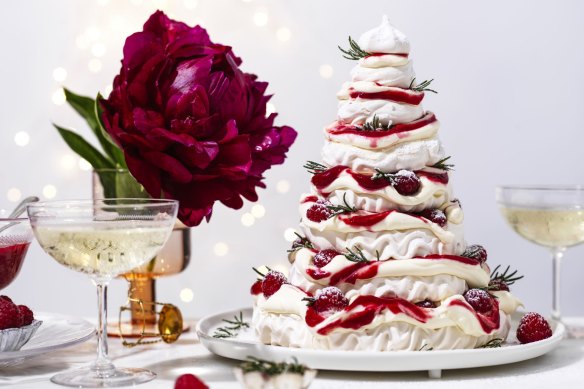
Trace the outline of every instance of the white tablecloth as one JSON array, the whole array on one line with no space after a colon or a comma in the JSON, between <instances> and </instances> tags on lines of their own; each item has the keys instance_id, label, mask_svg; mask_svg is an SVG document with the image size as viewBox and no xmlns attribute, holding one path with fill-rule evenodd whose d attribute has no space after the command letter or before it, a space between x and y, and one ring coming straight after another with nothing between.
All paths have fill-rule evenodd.
<instances>
[{"instance_id":1,"label":"white tablecloth","mask_svg":"<svg viewBox=\"0 0 584 389\"><path fill-rule=\"evenodd\" d=\"M490 389L521 388L531 389L538 388L584 388L584 340L564 340L558 348L546 355L527 361L506 365L481 368L443 371L442 379L430 379L427 372L381 373L364 373L320 371L310 389L339 388L423 388L473 389L486 388ZM173 389L174 381L180 374L191 373L199 376L212 388L240 388L232 373L232 369L238 362L215 356L210 353L198 342L194 333L190 332L183 335L176 344L170 345L161 343L128 349L123 347L119 339L109 338L110 354L116 365L128 367L144 367L156 372L158 376L156 380L138 387L145 389L154 388ZM60 387L49 382L50 377L55 373L89 364L95 356L95 341L91 341L32 359L16 366L0 369L0 386L15 388L35 388Z\"/></svg>"}]
</instances>

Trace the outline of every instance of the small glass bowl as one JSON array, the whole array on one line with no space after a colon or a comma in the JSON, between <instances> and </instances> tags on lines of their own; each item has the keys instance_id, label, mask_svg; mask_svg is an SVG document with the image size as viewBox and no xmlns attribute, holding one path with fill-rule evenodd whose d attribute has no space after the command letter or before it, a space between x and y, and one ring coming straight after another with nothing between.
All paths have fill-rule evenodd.
<instances>
[{"instance_id":1,"label":"small glass bowl","mask_svg":"<svg viewBox=\"0 0 584 389\"><path fill-rule=\"evenodd\" d=\"M33 322L29 325L17 328L11 328L0 330L0 352L13 351L17 351L21 349L32 337L43 322L38 320L33 320Z\"/></svg>"}]
</instances>

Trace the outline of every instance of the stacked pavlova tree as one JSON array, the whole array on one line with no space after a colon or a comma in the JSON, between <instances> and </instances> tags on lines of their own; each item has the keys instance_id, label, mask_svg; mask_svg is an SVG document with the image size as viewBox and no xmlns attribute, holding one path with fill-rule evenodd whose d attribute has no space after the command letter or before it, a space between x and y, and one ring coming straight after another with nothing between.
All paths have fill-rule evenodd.
<instances>
[{"instance_id":1,"label":"stacked pavlova tree","mask_svg":"<svg viewBox=\"0 0 584 389\"><path fill-rule=\"evenodd\" d=\"M338 119L325 129L325 145L322 153L323 163L309 162L305 166L312 175L311 193L301 196L301 232L289 253L291 267L288 276L268 268L256 270L261 276L252 287L254 298L253 326L260 340L267 344L307 348L380 351L470 348L498 345L506 339L510 326L510 316L520 304L509 292L509 287L518 277L508 271L490 271L486 251L481 245L466 245L463 235L463 213L459 201L453 197L449 176L452 167L438 137L439 123L434 113L424 110L421 103L426 93L433 92L429 81L418 82L414 73L408 39L384 18L381 25L365 33L356 41L349 38L349 49L341 49L345 57L359 62L351 71L351 81L344 84L339 94Z\"/></svg>"}]
</instances>

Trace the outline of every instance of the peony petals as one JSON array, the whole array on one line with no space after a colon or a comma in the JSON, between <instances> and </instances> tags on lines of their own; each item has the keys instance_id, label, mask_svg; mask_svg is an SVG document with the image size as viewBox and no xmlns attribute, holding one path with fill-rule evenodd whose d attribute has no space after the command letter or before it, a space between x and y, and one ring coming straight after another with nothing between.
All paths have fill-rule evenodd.
<instances>
[{"instance_id":1,"label":"peony petals","mask_svg":"<svg viewBox=\"0 0 584 389\"><path fill-rule=\"evenodd\" d=\"M191 27L170 19L162 11L156 11L146 22L142 31L129 36L124 44L122 67L113 82L113 88L107 100L101 100L104 127L113 139L123 149L129 171L145 188L151 196L177 199L180 203L179 218L188 226L199 225L204 219L209 221L215 203L219 202L230 208L242 208L244 200L258 201L257 188L265 188L263 173L273 165L282 163L297 134L290 126L274 127L275 114L266 115L266 105L271 96L265 94L269 84L257 80L257 76L240 71L241 59L235 55L230 47L211 42L206 31L199 26Z\"/></svg>"}]
</instances>

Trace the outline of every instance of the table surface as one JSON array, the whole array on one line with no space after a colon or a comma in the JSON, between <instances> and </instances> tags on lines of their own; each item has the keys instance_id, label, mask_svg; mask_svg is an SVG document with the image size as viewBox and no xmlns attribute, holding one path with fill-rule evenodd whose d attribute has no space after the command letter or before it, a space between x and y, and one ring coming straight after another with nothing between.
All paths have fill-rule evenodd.
<instances>
[{"instance_id":1,"label":"table surface","mask_svg":"<svg viewBox=\"0 0 584 389\"><path fill-rule=\"evenodd\" d=\"M584 340L562 340L558 348L543 356L523 362L491 367L442 371L442 379L430 379L427 372L373 373L320 371L310 389L340 388L386 388L390 382L392 388L416 388L424 384L424 388L475 389L479 388L500 389L511 387L520 388L549 388L553 386L564 388L581 387L584 376ZM119 339L110 338L109 342L110 356L116 365L122 367L142 367L157 372L157 380L138 386L145 389L154 388L173 388L174 380L182 374L191 373L200 377L212 388L240 388L232 372L233 368L238 362L213 355L200 344L193 332L187 332L173 346L161 343L124 349ZM0 386L8 386L12 388L35 388L60 387L49 382L51 376L58 372L87 365L92 361L95 355L95 339L82 344L31 359L19 365L0 369ZM584 324L584 319L578 319L578 324Z\"/></svg>"}]
</instances>

